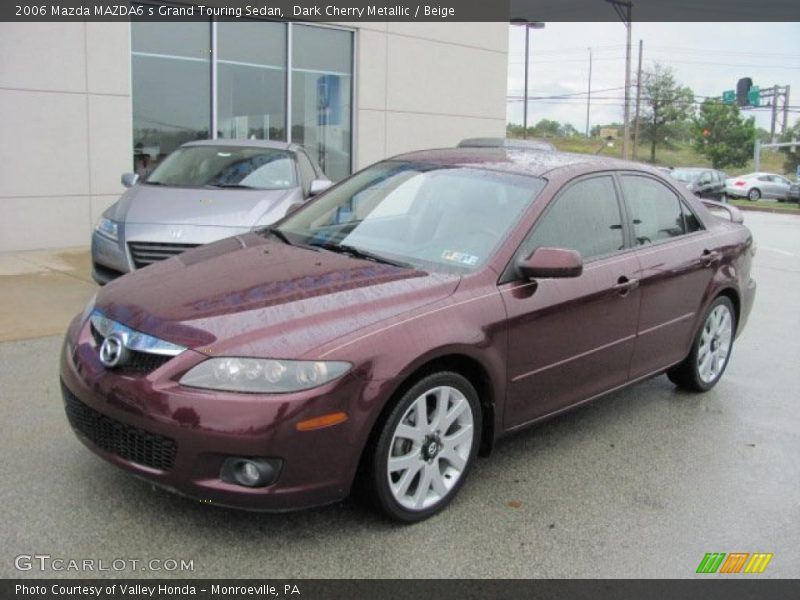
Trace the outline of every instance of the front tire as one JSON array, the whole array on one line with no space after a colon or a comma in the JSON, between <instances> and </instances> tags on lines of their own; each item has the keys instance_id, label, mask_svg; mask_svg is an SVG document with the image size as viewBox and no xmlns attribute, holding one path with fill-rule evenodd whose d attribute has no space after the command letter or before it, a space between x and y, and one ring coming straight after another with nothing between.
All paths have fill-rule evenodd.
<instances>
[{"instance_id":1,"label":"front tire","mask_svg":"<svg viewBox=\"0 0 800 600\"><path fill-rule=\"evenodd\" d=\"M389 414L374 445L368 474L370 490L380 509L392 519L405 523L414 523L429 518L444 508L458 492L475 460L479 445L481 426L481 412L477 392L466 378L454 372L439 372L421 379L402 396Z\"/></svg>"},{"instance_id":2,"label":"front tire","mask_svg":"<svg viewBox=\"0 0 800 600\"><path fill-rule=\"evenodd\" d=\"M719 380L724 372L729 360L736 328L736 317L732 302L726 296L718 296L706 311L702 324L696 335L690 352L684 361L667 372L669 379L679 387L688 391L703 392L710 390Z\"/></svg>"}]
</instances>

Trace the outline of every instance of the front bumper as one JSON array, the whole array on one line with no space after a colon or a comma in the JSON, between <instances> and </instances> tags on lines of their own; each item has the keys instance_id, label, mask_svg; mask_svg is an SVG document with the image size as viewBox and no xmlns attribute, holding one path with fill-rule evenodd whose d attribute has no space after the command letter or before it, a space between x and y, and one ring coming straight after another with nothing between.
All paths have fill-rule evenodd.
<instances>
[{"instance_id":1,"label":"front bumper","mask_svg":"<svg viewBox=\"0 0 800 600\"><path fill-rule=\"evenodd\" d=\"M61 356L61 376L65 400L75 433L91 450L109 462L165 488L206 503L256 510L291 510L334 502L348 496L366 437L362 433L370 413L368 397L377 398L371 383L353 374L322 387L300 393L277 395L231 394L186 388L176 383L183 373L206 357L190 349L147 374L123 374L105 369L100 363L89 329L76 318L70 326ZM277 458L283 461L277 482L262 488L249 488L220 479L223 461L231 456ZM350 418L337 426L302 432L296 429L297 422L339 410L347 413ZM119 439L112 440L84 433L76 423L75 410L104 425L103 436L114 435Z\"/></svg>"},{"instance_id":2,"label":"front bumper","mask_svg":"<svg viewBox=\"0 0 800 600\"><path fill-rule=\"evenodd\" d=\"M95 231L92 236L91 246L92 264L92 277L98 284L103 285L131 270L131 264L123 241L111 239Z\"/></svg>"}]
</instances>

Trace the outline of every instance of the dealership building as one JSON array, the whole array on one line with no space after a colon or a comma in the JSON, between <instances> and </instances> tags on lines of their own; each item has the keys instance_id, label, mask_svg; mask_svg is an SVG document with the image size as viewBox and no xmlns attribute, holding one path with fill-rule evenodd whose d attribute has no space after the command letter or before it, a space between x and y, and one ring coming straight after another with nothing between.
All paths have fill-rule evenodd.
<instances>
[{"instance_id":1,"label":"dealership building","mask_svg":"<svg viewBox=\"0 0 800 600\"><path fill-rule=\"evenodd\" d=\"M505 129L508 23L348 23L324 24L212 20L179 22L0 23L0 112L4 117L4 130L0 136L0 251L88 245L96 218L121 194L120 174L130 171L145 172L184 141L214 137L287 140L303 145L335 180L379 159L413 149L453 145L466 136L502 136Z\"/></svg>"}]
</instances>

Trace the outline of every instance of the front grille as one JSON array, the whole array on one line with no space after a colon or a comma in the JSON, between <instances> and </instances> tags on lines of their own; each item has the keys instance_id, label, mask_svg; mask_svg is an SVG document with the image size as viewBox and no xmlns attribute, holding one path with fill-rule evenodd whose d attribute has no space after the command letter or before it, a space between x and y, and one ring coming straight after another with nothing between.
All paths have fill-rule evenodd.
<instances>
[{"instance_id":1,"label":"front grille","mask_svg":"<svg viewBox=\"0 0 800 600\"><path fill-rule=\"evenodd\" d=\"M133 350L128 350L130 358L127 362L114 368L114 372L139 374L148 373L160 367L173 358L173 356L141 352ZM90 323L90 330L97 349L101 345L104 339L94 326Z\"/></svg>"},{"instance_id":2,"label":"front grille","mask_svg":"<svg viewBox=\"0 0 800 600\"><path fill-rule=\"evenodd\" d=\"M169 470L173 467L177 450L177 443L174 439L128 425L102 414L83 403L62 383L62 393L65 403L65 409L70 425L102 450L138 464L161 470Z\"/></svg>"},{"instance_id":3,"label":"front grille","mask_svg":"<svg viewBox=\"0 0 800 600\"><path fill-rule=\"evenodd\" d=\"M172 243L150 242L129 242L128 245L135 268L141 268L153 263L178 255L185 251L198 246L198 244L184 244Z\"/></svg>"}]
</instances>

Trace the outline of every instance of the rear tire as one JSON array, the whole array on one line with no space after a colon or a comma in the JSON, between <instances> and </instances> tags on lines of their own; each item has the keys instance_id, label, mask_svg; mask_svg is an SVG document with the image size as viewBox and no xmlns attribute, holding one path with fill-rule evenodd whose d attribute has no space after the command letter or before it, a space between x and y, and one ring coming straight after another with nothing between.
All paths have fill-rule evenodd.
<instances>
[{"instance_id":1,"label":"rear tire","mask_svg":"<svg viewBox=\"0 0 800 600\"><path fill-rule=\"evenodd\" d=\"M756 201L760 200L762 196L760 190L757 188L752 188L748 193L748 199L751 201Z\"/></svg>"},{"instance_id":2,"label":"rear tire","mask_svg":"<svg viewBox=\"0 0 800 600\"><path fill-rule=\"evenodd\" d=\"M719 296L711 304L704 315L701 326L696 335L689 354L682 362L667 372L668 378L680 388L695 392L704 392L710 390L720 379L729 361L736 329L736 317L732 302L726 296Z\"/></svg>"},{"instance_id":3,"label":"rear tire","mask_svg":"<svg viewBox=\"0 0 800 600\"><path fill-rule=\"evenodd\" d=\"M462 486L478 452L481 428L481 410L477 392L468 380L458 373L442 371L425 377L412 386L400 399L391 411L370 451L368 468L366 474L370 494L380 510L392 519L408 524L425 520L446 507Z\"/></svg>"}]
</instances>

